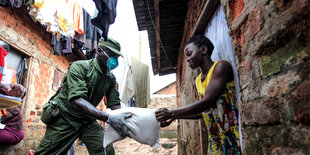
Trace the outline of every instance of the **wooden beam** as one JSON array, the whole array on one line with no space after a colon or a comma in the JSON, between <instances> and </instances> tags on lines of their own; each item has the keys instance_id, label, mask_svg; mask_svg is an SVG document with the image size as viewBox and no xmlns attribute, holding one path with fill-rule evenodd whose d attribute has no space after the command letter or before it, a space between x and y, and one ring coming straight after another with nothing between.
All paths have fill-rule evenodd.
<instances>
[{"instance_id":1,"label":"wooden beam","mask_svg":"<svg viewBox=\"0 0 310 155\"><path fill-rule=\"evenodd\" d=\"M159 0L154 0L154 5L155 15L155 19L156 35L156 44L157 60L158 70L160 70L160 19L159 4Z\"/></svg>"},{"instance_id":2,"label":"wooden beam","mask_svg":"<svg viewBox=\"0 0 310 155\"><path fill-rule=\"evenodd\" d=\"M16 49L23 54L29 57L32 57L33 54L18 46L18 44L15 44L11 42L11 41L7 39L2 36L0 36L0 40L4 41L5 42Z\"/></svg>"},{"instance_id":3,"label":"wooden beam","mask_svg":"<svg viewBox=\"0 0 310 155\"><path fill-rule=\"evenodd\" d=\"M199 17L193 32L192 35L194 35L203 34L206 27L214 13L220 3L220 0L208 0L205 4L202 12Z\"/></svg>"}]
</instances>

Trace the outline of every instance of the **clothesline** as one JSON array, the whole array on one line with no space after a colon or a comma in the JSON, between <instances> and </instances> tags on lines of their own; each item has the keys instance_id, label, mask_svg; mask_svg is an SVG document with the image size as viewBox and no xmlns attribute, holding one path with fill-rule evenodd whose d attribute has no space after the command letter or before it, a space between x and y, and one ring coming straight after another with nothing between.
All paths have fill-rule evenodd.
<instances>
[{"instance_id":1,"label":"clothesline","mask_svg":"<svg viewBox=\"0 0 310 155\"><path fill-rule=\"evenodd\" d=\"M47 31L53 34L51 44L54 50L54 54L60 55L61 53L66 54L72 53L72 48L80 48L86 54L97 48L97 43L101 37L107 40L109 27L114 22L116 15L116 8L117 0L72 0L33 0L32 2L28 2L29 6L29 13L33 18L34 20L38 21L43 25L47 27ZM76 43L77 41L82 43Z\"/></svg>"}]
</instances>

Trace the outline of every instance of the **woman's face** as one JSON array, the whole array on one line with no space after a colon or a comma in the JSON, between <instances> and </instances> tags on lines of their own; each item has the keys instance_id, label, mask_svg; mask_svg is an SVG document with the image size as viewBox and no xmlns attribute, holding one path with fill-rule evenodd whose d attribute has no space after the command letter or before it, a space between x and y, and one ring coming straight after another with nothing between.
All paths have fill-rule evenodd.
<instances>
[{"instance_id":1,"label":"woman's face","mask_svg":"<svg viewBox=\"0 0 310 155\"><path fill-rule=\"evenodd\" d=\"M203 59L203 55L204 56L201 50L192 42L192 43L187 44L184 50L184 53L186 57L186 60L190 67L193 69L198 68L201 63Z\"/></svg>"}]
</instances>

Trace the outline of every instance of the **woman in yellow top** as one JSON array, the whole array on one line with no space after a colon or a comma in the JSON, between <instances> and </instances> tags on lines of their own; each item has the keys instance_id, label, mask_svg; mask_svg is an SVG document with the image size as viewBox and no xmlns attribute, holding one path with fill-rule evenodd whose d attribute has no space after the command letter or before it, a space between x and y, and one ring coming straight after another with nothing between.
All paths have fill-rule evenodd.
<instances>
[{"instance_id":1,"label":"woman in yellow top","mask_svg":"<svg viewBox=\"0 0 310 155\"><path fill-rule=\"evenodd\" d=\"M199 96L199 100L195 102L179 108L170 110L162 108L156 111L156 117L161 122L161 126L164 127L170 125L173 120L178 119L199 119L203 118L207 127L209 132L208 137L209 154L241 154L240 143L238 129L238 106L236 100L236 92L234 86L234 81L233 70L231 64L223 59L214 63L211 59L212 52L214 47L210 40L204 36L200 35L198 36L194 36L190 38L184 50L187 62L192 69L200 68L201 74L196 79L196 86Z\"/></svg>"}]
</instances>

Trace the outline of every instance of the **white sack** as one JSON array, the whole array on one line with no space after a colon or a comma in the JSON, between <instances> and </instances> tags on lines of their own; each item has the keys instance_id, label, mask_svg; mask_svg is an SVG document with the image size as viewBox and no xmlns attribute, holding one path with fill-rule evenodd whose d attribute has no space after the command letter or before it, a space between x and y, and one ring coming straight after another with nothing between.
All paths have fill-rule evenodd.
<instances>
[{"instance_id":1,"label":"white sack","mask_svg":"<svg viewBox=\"0 0 310 155\"><path fill-rule=\"evenodd\" d=\"M130 131L130 136L135 140L143 144L146 144L151 146L157 148L159 147L160 133L160 124L158 120L156 119L155 114L155 109L138 108L132 107L121 108L123 109L111 110L109 109L105 112L112 115L116 115L122 113L130 112L132 113L132 117L125 120L128 122L129 126L133 128L135 130L136 134L137 135L133 135ZM114 129L115 128L111 127L107 122L105 125L106 129L104 138L103 143L103 147L105 147L108 145L120 140L125 139L119 135Z\"/></svg>"}]
</instances>

